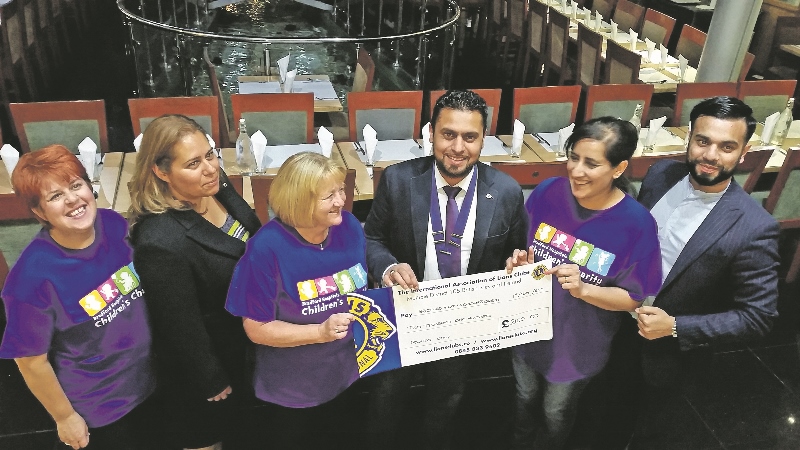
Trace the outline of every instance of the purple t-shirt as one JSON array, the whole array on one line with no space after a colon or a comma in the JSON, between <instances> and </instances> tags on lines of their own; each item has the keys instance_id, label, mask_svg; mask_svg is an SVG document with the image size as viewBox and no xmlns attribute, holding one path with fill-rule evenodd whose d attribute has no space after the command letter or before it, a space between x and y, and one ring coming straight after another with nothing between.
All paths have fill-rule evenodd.
<instances>
[{"instance_id":1,"label":"purple t-shirt","mask_svg":"<svg viewBox=\"0 0 800 450\"><path fill-rule=\"evenodd\" d=\"M307 243L278 220L269 221L247 243L247 250L235 268L225 307L232 314L265 323L277 320L295 324L319 324L335 313L349 312L347 293L365 290L367 285L366 258L366 243L361 226L353 214L343 211L343 223L331 228L323 249L318 245ZM256 397L286 407L299 408L315 406L333 399L359 377L352 328L346 337L332 342L285 348L257 345L254 383Z\"/></svg>"},{"instance_id":2,"label":"purple t-shirt","mask_svg":"<svg viewBox=\"0 0 800 450\"><path fill-rule=\"evenodd\" d=\"M46 354L67 397L89 426L95 428L115 422L147 398L155 389L155 375L150 355L151 338L143 292L132 263L132 251L126 240L127 226L125 219L111 210L99 209L95 223L95 240L89 247L79 250L66 249L54 242L46 230L42 230L25 249L9 274L2 293L7 315L7 325L0 348L0 358L18 358Z\"/></svg>"},{"instance_id":3,"label":"purple t-shirt","mask_svg":"<svg viewBox=\"0 0 800 450\"><path fill-rule=\"evenodd\" d=\"M554 264L579 264L583 282L601 286L618 287L627 291L633 300L642 301L648 296L656 295L661 285L661 264L656 222L647 210L627 194L619 203L605 210L597 211L582 210L571 193L568 178L552 178L543 182L535 189L526 203L531 225L528 240L533 247L536 260L554 259ZM553 278L553 339L526 344L514 348L515 355L522 358L550 382L563 383L591 377L600 371L606 364L612 338L623 319L631 320L627 312L607 311L574 297Z\"/></svg>"}]
</instances>

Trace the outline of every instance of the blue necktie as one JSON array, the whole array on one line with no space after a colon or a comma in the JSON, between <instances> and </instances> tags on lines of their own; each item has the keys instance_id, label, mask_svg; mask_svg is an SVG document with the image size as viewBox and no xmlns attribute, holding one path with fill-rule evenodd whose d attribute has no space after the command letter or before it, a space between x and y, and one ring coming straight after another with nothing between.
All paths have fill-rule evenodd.
<instances>
[{"instance_id":1,"label":"blue necktie","mask_svg":"<svg viewBox=\"0 0 800 450\"><path fill-rule=\"evenodd\" d=\"M445 237L447 244L452 241L460 243L460 238L455 240L452 236L455 230L456 222L459 214L459 210L455 198L462 189L456 186L444 186L443 189L448 197L446 211L446 218ZM440 264L440 274L442 278L452 277L461 275L461 263L460 246L452 245L446 245L450 254L442 254L438 256L444 259L444 264Z\"/></svg>"}]
</instances>

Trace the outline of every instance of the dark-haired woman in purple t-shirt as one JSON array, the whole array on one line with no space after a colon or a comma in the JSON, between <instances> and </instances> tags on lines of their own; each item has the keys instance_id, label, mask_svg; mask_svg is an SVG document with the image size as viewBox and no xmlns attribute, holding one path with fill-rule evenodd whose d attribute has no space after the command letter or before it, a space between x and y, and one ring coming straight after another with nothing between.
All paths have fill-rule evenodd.
<instances>
[{"instance_id":1,"label":"dark-haired woman in purple t-shirt","mask_svg":"<svg viewBox=\"0 0 800 450\"><path fill-rule=\"evenodd\" d=\"M517 388L514 440L513 448L562 449L565 444L573 424L580 395L588 383L606 364L612 338L623 319L647 297L657 293L661 284L661 266L656 224L650 213L626 193L628 186L623 174L636 148L638 138L635 126L623 120L605 117L591 120L576 128L566 144L568 178L550 178L538 185L526 203L531 225L528 250L516 250L506 265L509 270L516 265L548 259L553 260L553 268L548 272L553 278L553 339L518 346L513 349L513 365ZM544 420L540 424L535 418L541 408Z\"/></svg>"}]
</instances>

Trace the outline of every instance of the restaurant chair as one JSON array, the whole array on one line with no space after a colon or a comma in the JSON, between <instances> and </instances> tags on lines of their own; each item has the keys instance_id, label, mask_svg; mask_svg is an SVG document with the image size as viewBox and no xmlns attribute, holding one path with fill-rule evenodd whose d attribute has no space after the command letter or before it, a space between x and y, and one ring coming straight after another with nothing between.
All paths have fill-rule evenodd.
<instances>
[{"instance_id":1,"label":"restaurant chair","mask_svg":"<svg viewBox=\"0 0 800 450\"><path fill-rule=\"evenodd\" d=\"M568 58L569 36L569 27L570 19L565 15L558 12L554 9L549 9L549 22L546 33L546 39L547 39L543 73L542 86L549 86L549 79L552 71L557 74L557 80L556 85L563 85L569 74Z\"/></svg>"},{"instance_id":2,"label":"restaurant chair","mask_svg":"<svg viewBox=\"0 0 800 450\"><path fill-rule=\"evenodd\" d=\"M707 34L687 24L684 24L678 39L674 55L677 58L680 54L687 59L689 66L698 67L707 36Z\"/></svg>"},{"instance_id":3,"label":"restaurant chair","mask_svg":"<svg viewBox=\"0 0 800 450\"><path fill-rule=\"evenodd\" d=\"M645 13L640 32L640 36L642 40L649 39L657 44L661 44L666 47L668 45L676 23L675 19L654 9L648 8Z\"/></svg>"},{"instance_id":4,"label":"restaurant chair","mask_svg":"<svg viewBox=\"0 0 800 450\"><path fill-rule=\"evenodd\" d=\"M383 172L386 169L383 167L377 166L373 166L373 175L372 179L373 183L373 195L376 191L377 192Z\"/></svg>"},{"instance_id":5,"label":"restaurant chair","mask_svg":"<svg viewBox=\"0 0 800 450\"><path fill-rule=\"evenodd\" d=\"M506 9L507 5L506 0L489 0L490 5L489 14L485 31L484 41L487 45L486 49L488 54L493 54L496 45L499 48L503 43L506 31L507 13Z\"/></svg>"},{"instance_id":6,"label":"restaurant chair","mask_svg":"<svg viewBox=\"0 0 800 450\"><path fill-rule=\"evenodd\" d=\"M635 191L629 194L636 196L640 190L642 181L645 177L650 167L657 162L663 160L671 160L683 162L686 160L686 153L680 153L678 154L653 154L645 156L636 156L631 159L624 173L625 177L628 179Z\"/></svg>"},{"instance_id":7,"label":"restaurant chair","mask_svg":"<svg viewBox=\"0 0 800 450\"><path fill-rule=\"evenodd\" d=\"M574 85L572 86L554 86L523 88L514 88L513 119L518 119L525 125L527 133L538 133L555 132L575 122L581 91L580 86Z\"/></svg>"},{"instance_id":8,"label":"restaurant chair","mask_svg":"<svg viewBox=\"0 0 800 450\"><path fill-rule=\"evenodd\" d=\"M235 141L234 136L230 131L235 128L231 126L229 116L224 98L222 94L221 87L216 71L216 67L211 60L208 51L208 47L204 47L203 52L203 57L204 67L209 77L209 82L212 94L217 100L218 106L218 112L220 127L220 141L217 145L221 148L233 145Z\"/></svg>"},{"instance_id":9,"label":"restaurant chair","mask_svg":"<svg viewBox=\"0 0 800 450\"><path fill-rule=\"evenodd\" d=\"M593 0L592 3L591 10L600 13L605 19L611 18L614 12L617 0Z\"/></svg>"},{"instance_id":10,"label":"restaurant chair","mask_svg":"<svg viewBox=\"0 0 800 450\"><path fill-rule=\"evenodd\" d=\"M353 86L351 92L365 92L372 91L375 68L374 61L369 53L363 46L359 48L354 77Z\"/></svg>"},{"instance_id":11,"label":"restaurant chair","mask_svg":"<svg viewBox=\"0 0 800 450\"><path fill-rule=\"evenodd\" d=\"M26 153L53 144L61 144L78 154L78 144L88 136L92 139L102 153L110 152L109 145L104 100L93 100L91 101L75 101L24 103L11 103L10 108L16 132L20 142L21 153Z\"/></svg>"},{"instance_id":12,"label":"restaurant chair","mask_svg":"<svg viewBox=\"0 0 800 450\"><path fill-rule=\"evenodd\" d=\"M753 117L759 122L764 122L766 117L776 112L782 112L786 107L788 99L794 95L797 82L796 80L760 80L758 81L743 81L738 84L738 88L737 97L753 109Z\"/></svg>"},{"instance_id":13,"label":"restaurant chair","mask_svg":"<svg viewBox=\"0 0 800 450\"><path fill-rule=\"evenodd\" d=\"M482 97L486 101L488 109L488 128L485 133L488 135L495 135L497 126L498 115L500 110L500 106L502 91L501 87L494 89L470 89L474 92ZM430 112L431 118L436 101L448 91L442 90L437 90L435 91L431 91L429 95Z\"/></svg>"},{"instance_id":14,"label":"restaurant chair","mask_svg":"<svg viewBox=\"0 0 800 450\"><path fill-rule=\"evenodd\" d=\"M289 145L315 142L314 129L314 95L311 91L303 93L234 94L230 96L233 115L233 122L238 128L239 118L245 118L247 127L247 132L250 136L259 129L268 140L268 145Z\"/></svg>"},{"instance_id":15,"label":"restaurant chair","mask_svg":"<svg viewBox=\"0 0 800 450\"><path fill-rule=\"evenodd\" d=\"M253 196L253 204L255 212L262 225L266 224L271 218L269 204L269 194L271 185L275 178L275 175L253 175L249 177L250 179Z\"/></svg>"},{"instance_id":16,"label":"restaurant chair","mask_svg":"<svg viewBox=\"0 0 800 450\"><path fill-rule=\"evenodd\" d=\"M540 85L539 79L542 74L542 69L546 46L548 6L537 1L532 1L529 5L530 9L526 37L525 54L522 66L522 71L520 79L520 87ZM528 75L528 70L533 64L533 75L531 83L527 83Z\"/></svg>"},{"instance_id":17,"label":"restaurant chair","mask_svg":"<svg viewBox=\"0 0 800 450\"><path fill-rule=\"evenodd\" d=\"M363 141L362 131L365 125L370 124L377 132L378 140L415 139L420 136L420 127L423 91L371 91L373 92L349 93L347 98L349 126L349 138L351 142L358 142Z\"/></svg>"},{"instance_id":18,"label":"restaurant chair","mask_svg":"<svg viewBox=\"0 0 800 450\"><path fill-rule=\"evenodd\" d=\"M775 30L769 56L768 55L769 66L766 71L766 75L771 78L784 79L798 79L798 72L797 57L786 55L779 47L784 44L793 45L800 45L800 21L796 15L778 16L775 25Z\"/></svg>"},{"instance_id":19,"label":"restaurant chair","mask_svg":"<svg viewBox=\"0 0 800 450\"><path fill-rule=\"evenodd\" d=\"M755 58L755 54L746 51L742 64L738 81L740 82L745 81L753 62Z\"/></svg>"},{"instance_id":20,"label":"restaurant chair","mask_svg":"<svg viewBox=\"0 0 800 450\"><path fill-rule=\"evenodd\" d=\"M522 163L510 162L493 162L491 166L505 173L513 178L525 189L533 189L544 180L554 177L564 177L568 176L566 162L526 162Z\"/></svg>"},{"instance_id":21,"label":"restaurant chair","mask_svg":"<svg viewBox=\"0 0 800 450\"><path fill-rule=\"evenodd\" d=\"M708 98L718 96L725 96L736 97L737 91L737 83L733 82L716 82L714 83L681 83L677 85L674 110L671 122L671 126L677 127L682 126L688 126L690 122L690 114L695 105Z\"/></svg>"},{"instance_id":22,"label":"restaurant chair","mask_svg":"<svg viewBox=\"0 0 800 450\"><path fill-rule=\"evenodd\" d=\"M627 30L631 29L635 31L640 30L645 14L646 8L628 0L619 0L616 4L612 18L619 26L619 30Z\"/></svg>"},{"instance_id":23,"label":"restaurant chair","mask_svg":"<svg viewBox=\"0 0 800 450\"><path fill-rule=\"evenodd\" d=\"M603 78L603 84L634 84L639 83L639 72L641 64L641 55L637 53L633 52L612 40L607 40L605 67Z\"/></svg>"},{"instance_id":24,"label":"restaurant chair","mask_svg":"<svg viewBox=\"0 0 800 450\"><path fill-rule=\"evenodd\" d=\"M602 63L602 47L603 39L602 35L590 29L583 24L579 22L577 39L578 51L576 74L576 81L584 90L592 85L596 85L600 84L600 80Z\"/></svg>"},{"instance_id":25,"label":"restaurant chair","mask_svg":"<svg viewBox=\"0 0 800 450\"><path fill-rule=\"evenodd\" d=\"M763 150L752 149L745 154L744 161L738 164L733 177L742 188L746 192L752 196L762 206L769 191L760 191L754 192L755 187L767 164L774 150L770 148Z\"/></svg>"},{"instance_id":26,"label":"restaurant chair","mask_svg":"<svg viewBox=\"0 0 800 450\"><path fill-rule=\"evenodd\" d=\"M39 99L37 83L37 75L29 58L25 43L29 40L26 36L27 29L22 1L18 0L0 6L0 51L3 55L3 59L0 63L1 78L5 78L11 99L15 101L34 101Z\"/></svg>"},{"instance_id":27,"label":"restaurant chair","mask_svg":"<svg viewBox=\"0 0 800 450\"><path fill-rule=\"evenodd\" d=\"M648 113L654 89L653 85L647 84L623 85L606 84L589 86L586 95L584 115L584 121L599 117L609 116L627 120L631 119L638 103L643 105L642 118L642 125L647 126Z\"/></svg>"},{"instance_id":28,"label":"restaurant chair","mask_svg":"<svg viewBox=\"0 0 800 450\"><path fill-rule=\"evenodd\" d=\"M497 67L502 70L506 70L509 54L513 43L516 50L513 56L513 63L510 72L512 81L517 68L521 62L521 57L526 43L525 40L526 23L529 16L526 12L526 0L508 0L508 28L501 58L501 64Z\"/></svg>"},{"instance_id":29,"label":"restaurant chair","mask_svg":"<svg viewBox=\"0 0 800 450\"><path fill-rule=\"evenodd\" d=\"M200 96L196 97L171 97L149 98L130 98L128 102L134 136L139 136L153 120L165 114L181 114L194 120L222 147L222 141L220 137L220 128L218 102L216 97L208 96Z\"/></svg>"},{"instance_id":30,"label":"restaurant chair","mask_svg":"<svg viewBox=\"0 0 800 450\"><path fill-rule=\"evenodd\" d=\"M779 171L764 205L765 209L777 220L782 230L787 230L800 228L800 147L793 147L788 149L784 162ZM794 281L800 271L800 245L794 249L786 276L785 282L790 283Z\"/></svg>"}]
</instances>

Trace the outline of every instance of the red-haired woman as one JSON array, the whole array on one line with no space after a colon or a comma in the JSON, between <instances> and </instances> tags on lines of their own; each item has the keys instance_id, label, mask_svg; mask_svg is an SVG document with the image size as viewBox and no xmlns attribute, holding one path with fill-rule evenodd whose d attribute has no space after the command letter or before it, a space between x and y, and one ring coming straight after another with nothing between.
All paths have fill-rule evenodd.
<instances>
[{"instance_id":1,"label":"red-haired woman","mask_svg":"<svg viewBox=\"0 0 800 450\"><path fill-rule=\"evenodd\" d=\"M98 209L86 171L75 156L63 146L54 145L22 156L12 175L12 183L18 196L25 200L43 227L22 253L8 276L2 293L7 315L7 325L0 348L0 357L15 359L28 387L56 422L59 440L76 449L152 449L142 438L153 433L146 424L145 401L155 389L155 377L150 355L151 338L142 290L132 263L132 251L126 241L127 221L111 210Z\"/></svg>"}]
</instances>

